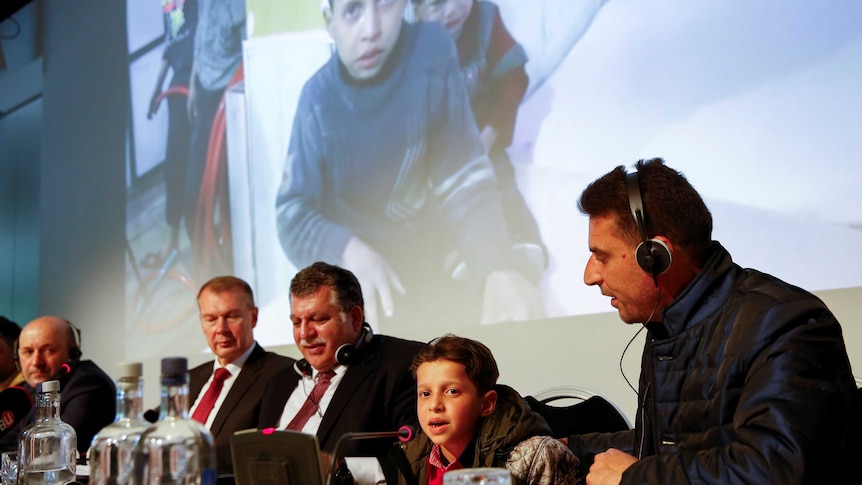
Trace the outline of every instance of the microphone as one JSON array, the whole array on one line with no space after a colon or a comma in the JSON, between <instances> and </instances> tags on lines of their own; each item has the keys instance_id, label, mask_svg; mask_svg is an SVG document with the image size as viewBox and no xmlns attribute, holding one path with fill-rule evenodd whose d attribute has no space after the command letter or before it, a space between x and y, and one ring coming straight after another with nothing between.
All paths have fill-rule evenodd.
<instances>
[{"instance_id":1,"label":"microphone","mask_svg":"<svg viewBox=\"0 0 862 485\"><path fill-rule=\"evenodd\" d=\"M22 387L18 386L12 386L0 392L0 438L7 433L19 423L27 417L34 404L30 393Z\"/></svg>"},{"instance_id":2,"label":"microphone","mask_svg":"<svg viewBox=\"0 0 862 485\"><path fill-rule=\"evenodd\" d=\"M327 485L332 485L336 483L335 477L339 472L339 461L341 457L339 453L341 446L344 442L354 440L371 439L396 438L403 443L409 441L414 437L415 433L414 428L408 425L403 425L397 431L381 432L350 432L342 434L337 441L333 450L330 466L330 472L327 481Z\"/></svg>"},{"instance_id":3,"label":"microphone","mask_svg":"<svg viewBox=\"0 0 862 485\"><path fill-rule=\"evenodd\" d=\"M381 432L349 432L342 435L341 440L373 439L382 438L396 438L403 442L411 441L415 433L414 428L408 425L405 425L400 427L397 431Z\"/></svg>"},{"instance_id":4,"label":"microphone","mask_svg":"<svg viewBox=\"0 0 862 485\"><path fill-rule=\"evenodd\" d=\"M153 409L149 409L143 413L143 416L146 421L150 423L154 423L157 422L161 411Z\"/></svg>"}]
</instances>

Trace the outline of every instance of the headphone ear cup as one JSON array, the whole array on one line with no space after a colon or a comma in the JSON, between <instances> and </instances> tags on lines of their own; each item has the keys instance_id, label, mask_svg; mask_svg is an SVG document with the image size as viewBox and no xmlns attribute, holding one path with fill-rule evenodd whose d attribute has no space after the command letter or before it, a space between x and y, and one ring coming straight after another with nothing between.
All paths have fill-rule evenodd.
<instances>
[{"instance_id":1,"label":"headphone ear cup","mask_svg":"<svg viewBox=\"0 0 862 485\"><path fill-rule=\"evenodd\" d=\"M669 248L664 242L659 239L653 238L639 244L636 250L636 259L639 266L646 272L655 276L662 274L668 270L672 261L672 255Z\"/></svg>"},{"instance_id":2,"label":"headphone ear cup","mask_svg":"<svg viewBox=\"0 0 862 485\"><path fill-rule=\"evenodd\" d=\"M351 344L343 344L337 349L335 357L337 362L342 365L349 365L352 361L356 351L356 347Z\"/></svg>"},{"instance_id":3,"label":"headphone ear cup","mask_svg":"<svg viewBox=\"0 0 862 485\"><path fill-rule=\"evenodd\" d=\"M75 346L75 347L70 348L68 352L69 356L69 361L73 363L78 363L82 355L82 353L79 347Z\"/></svg>"},{"instance_id":4,"label":"headphone ear cup","mask_svg":"<svg viewBox=\"0 0 862 485\"><path fill-rule=\"evenodd\" d=\"M312 375L313 370L310 363L305 359L300 359L294 363L294 368L300 376Z\"/></svg>"},{"instance_id":5,"label":"headphone ear cup","mask_svg":"<svg viewBox=\"0 0 862 485\"><path fill-rule=\"evenodd\" d=\"M336 351L336 361L342 365L348 365L352 363L355 358L355 355L358 347L351 344L342 344ZM360 347L369 343L373 336L373 331L371 327L367 322L363 322L362 331L362 336L359 343Z\"/></svg>"}]
</instances>

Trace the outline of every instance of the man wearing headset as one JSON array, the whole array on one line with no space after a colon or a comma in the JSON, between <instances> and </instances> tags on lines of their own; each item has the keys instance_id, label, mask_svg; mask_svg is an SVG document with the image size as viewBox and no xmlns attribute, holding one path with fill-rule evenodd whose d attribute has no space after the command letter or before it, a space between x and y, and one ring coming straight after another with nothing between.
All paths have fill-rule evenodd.
<instances>
[{"instance_id":1,"label":"man wearing headset","mask_svg":"<svg viewBox=\"0 0 862 485\"><path fill-rule=\"evenodd\" d=\"M75 429L77 437L77 447L80 454L84 455L96 433L116 418L116 390L112 379L91 360L80 360L81 352L77 328L68 321L57 316L44 316L35 319L23 327L18 340L17 349L18 362L28 390L34 392L37 385L48 380L59 380L61 387L60 418ZM0 440L0 447L5 451L17 449L17 438L21 431L34 420L32 411Z\"/></svg>"},{"instance_id":2,"label":"man wearing headset","mask_svg":"<svg viewBox=\"0 0 862 485\"><path fill-rule=\"evenodd\" d=\"M263 395L259 427L297 430L317 435L322 451L332 453L340 437L346 432L382 432L398 430L402 425L415 425L417 421L415 382L409 369L412 359L421 347L421 343L373 334L365 321L362 291L359 282L351 271L325 263L317 262L299 272L290 283L291 315L294 340L304 358L295 366L274 375ZM386 454L394 439L347 442L342 445L343 456L380 456ZM351 462L350 466L357 481L362 482L361 472ZM324 379L328 384L318 385Z\"/></svg>"},{"instance_id":3,"label":"man wearing headset","mask_svg":"<svg viewBox=\"0 0 862 485\"><path fill-rule=\"evenodd\" d=\"M860 417L856 391L840 325L821 300L807 292L761 272L736 266L727 250L711 239L712 217L703 200L683 175L656 159L636 163L637 172L628 174L622 165L590 184L581 195L578 208L589 217L589 245L591 254L584 273L585 284L599 286L625 323L642 323L648 331L642 361L635 429L617 433L570 436L568 446L585 461L594 461L585 480L588 484L683 483L859 483Z\"/></svg>"}]
</instances>

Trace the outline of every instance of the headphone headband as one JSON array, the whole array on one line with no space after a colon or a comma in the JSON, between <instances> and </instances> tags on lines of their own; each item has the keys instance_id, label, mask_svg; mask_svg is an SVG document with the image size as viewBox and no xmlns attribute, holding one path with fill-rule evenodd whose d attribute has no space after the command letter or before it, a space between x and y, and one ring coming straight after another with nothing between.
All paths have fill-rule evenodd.
<instances>
[{"instance_id":1,"label":"headphone headband","mask_svg":"<svg viewBox=\"0 0 862 485\"><path fill-rule=\"evenodd\" d=\"M637 263L644 271L652 275L656 285L658 287L657 276L665 272L669 269L672 259L672 255L667 245L662 241L656 238L648 238L646 230L646 220L644 207L639 184L638 171L626 173L626 180L628 193L629 205L642 241L637 247L635 253Z\"/></svg>"}]
</instances>

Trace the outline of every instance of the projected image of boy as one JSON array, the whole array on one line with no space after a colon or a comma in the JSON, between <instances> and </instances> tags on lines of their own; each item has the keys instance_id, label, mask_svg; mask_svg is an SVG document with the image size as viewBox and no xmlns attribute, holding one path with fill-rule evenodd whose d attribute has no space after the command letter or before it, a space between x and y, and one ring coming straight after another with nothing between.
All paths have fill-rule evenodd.
<instances>
[{"instance_id":1,"label":"projected image of boy","mask_svg":"<svg viewBox=\"0 0 862 485\"><path fill-rule=\"evenodd\" d=\"M564 484L575 483L576 458L565 445L549 436L550 430L544 420L531 410L518 393L509 387L496 384L499 373L493 354L485 345L477 341L446 334L423 347L414 359L412 368L417 381L417 411L422 432L402 447L419 485L441 484L444 472L465 468L488 467L507 468L513 477L513 484Z\"/></svg>"},{"instance_id":2,"label":"projected image of boy","mask_svg":"<svg viewBox=\"0 0 862 485\"><path fill-rule=\"evenodd\" d=\"M507 149L511 145L519 107L525 95L529 82L525 68L528 58L524 49L512 36L504 24L498 6L487 0L412 0L417 18L423 21L440 22L456 42L459 64L483 144L492 162L501 195L505 219L514 244L519 251L529 256L533 266L533 277L538 278L547 265L547 251L543 242L534 216L527 205L515 179L514 168Z\"/></svg>"},{"instance_id":3,"label":"projected image of boy","mask_svg":"<svg viewBox=\"0 0 862 485\"><path fill-rule=\"evenodd\" d=\"M276 199L279 239L290 261L299 268L320 260L339 264L352 270L362 283L370 323L380 324L383 316L416 323L421 319L457 318L459 322L494 321L534 318L544 314L536 288L521 274L504 221L494 173L481 142L458 65L452 40L437 23L408 24L402 19L407 0L332 0L323 15L336 48L330 60L305 83L297 106L283 177ZM468 268L456 285L445 269L444 258L457 250Z\"/></svg>"}]
</instances>

